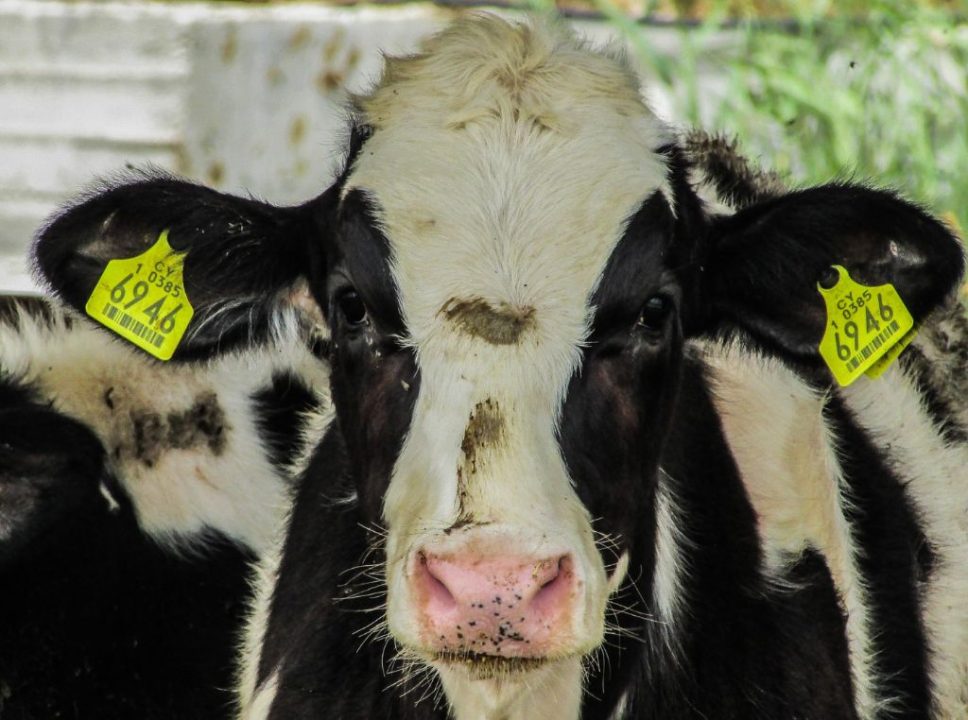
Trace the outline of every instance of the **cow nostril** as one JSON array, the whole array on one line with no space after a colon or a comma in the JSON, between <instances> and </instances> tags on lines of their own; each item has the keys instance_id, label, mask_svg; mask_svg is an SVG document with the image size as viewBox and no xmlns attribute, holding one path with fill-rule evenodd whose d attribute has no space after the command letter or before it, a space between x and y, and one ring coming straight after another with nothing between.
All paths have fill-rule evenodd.
<instances>
[{"instance_id":1,"label":"cow nostril","mask_svg":"<svg viewBox=\"0 0 968 720\"><path fill-rule=\"evenodd\" d=\"M545 582L540 586L539 591L540 592L552 586L561 581L563 575L559 572Z\"/></svg>"},{"instance_id":2,"label":"cow nostril","mask_svg":"<svg viewBox=\"0 0 968 720\"><path fill-rule=\"evenodd\" d=\"M560 559L553 573L546 578L541 584L539 588L539 592L552 585L557 582L561 576L561 570L562 562Z\"/></svg>"},{"instance_id":3,"label":"cow nostril","mask_svg":"<svg viewBox=\"0 0 968 720\"><path fill-rule=\"evenodd\" d=\"M457 607L457 601L450 589L435 573L425 554L421 551L418 555L418 571L422 577L423 583L428 599L440 609Z\"/></svg>"},{"instance_id":4,"label":"cow nostril","mask_svg":"<svg viewBox=\"0 0 968 720\"><path fill-rule=\"evenodd\" d=\"M551 607L557 604L568 591L570 580L573 575L572 568L572 562L570 556L566 555L561 557L544 578L532 600L532 605L537 608L546 607Z\"/></svg>"}]
</instances>

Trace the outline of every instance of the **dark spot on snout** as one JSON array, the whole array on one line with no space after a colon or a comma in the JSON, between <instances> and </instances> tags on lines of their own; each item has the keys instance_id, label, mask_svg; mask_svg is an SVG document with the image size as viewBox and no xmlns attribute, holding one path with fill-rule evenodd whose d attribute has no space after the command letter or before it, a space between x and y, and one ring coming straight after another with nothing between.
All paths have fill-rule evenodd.
<instances>
[{"instance_id":1,"label":"dark spot on snout","mask_svg":"<svg viewBox=\"0 0 968 720\"><path fill-rule=\"evenodd\" d=\"M462 331L471 336L480 338L494 345L509 345L517 343L525 331L535 324L535 311L532 306L518 307L503 303L495 307L482 298L459 300L453 298L443 305L441 311L445 317Z\"/></svg>"}]
</instances>

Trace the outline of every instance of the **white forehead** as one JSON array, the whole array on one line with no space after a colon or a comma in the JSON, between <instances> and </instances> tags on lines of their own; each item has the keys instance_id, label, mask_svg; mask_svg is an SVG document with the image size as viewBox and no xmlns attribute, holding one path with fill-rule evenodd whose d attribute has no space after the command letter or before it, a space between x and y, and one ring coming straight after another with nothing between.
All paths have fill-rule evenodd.
<instances>
[{"instance_id":1,"label":"white forehead","mask_svg":"<svg viewBox=\"0 0 968 720\"><path fill-rule=\"evenodd\" d=\"M362 188L370 195L390 244L401 306L412 340L420 348L441 331L442 309L452 300L468 299L532 311L533 332L521 342L548 343L556 339L562 352L580 343L586 331L588 299L627 221L646 197L659 190L669 194L665 161L655 150L669 140L665 129L641 101L637 78L618 54L590 49L563 25L543 24L514 25L489 15L463 19L425 43L419 55L388 60L384 78L372 93L358 102L374 132L354 164L346 188Z\"/></svg>"}]
</instances>

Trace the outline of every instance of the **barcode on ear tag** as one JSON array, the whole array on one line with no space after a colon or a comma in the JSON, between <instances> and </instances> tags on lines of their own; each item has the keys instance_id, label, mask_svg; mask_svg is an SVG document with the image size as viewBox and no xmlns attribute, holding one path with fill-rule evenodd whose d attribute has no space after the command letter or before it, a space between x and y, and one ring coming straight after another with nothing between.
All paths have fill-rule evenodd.
<instances>
[{"instance_id":1,"label":"barcode on ear tag","mask_svg":"<svg viewBox=\"0 0 968 720\"><path fill-rule=\"evenodd\" d=\"M897 358L913 341L917 335L917 327L912 327L896 344L891 347L889 351L874 363L865 373L866 376L873 379L880 377Z\"/></svg>"},{"instance_id":2,"label":"barcode on ear tag","mask_svg":"<svg viewBox=\"0 0 968 720\"><path fill-rule=\"evenodd\" d=\"M840 386L847 386L870 369L872 378L880 375L914 337L914 320L892 284L869 287L854 281L844 267L835 264L833 268L838 274L838 280L832 288L824 288L818 284L818 289L825 301L827 316L825 331L818 350Z\"/></svg>"},{"instance_id":3,"label":"barcode on ear tag","mask_svg":"<svg viewBox=\"0 0 968 720\"><path fill-rule=\"evenodd\" d=\"M185 291L183 276L184 254L175 252L168 243L168 230L163 230L155 244L136 257L110 260L84 307L87 314L117 334L158 359L169 360L183 337L195 312Z\"/></svg>"}]
</instances>

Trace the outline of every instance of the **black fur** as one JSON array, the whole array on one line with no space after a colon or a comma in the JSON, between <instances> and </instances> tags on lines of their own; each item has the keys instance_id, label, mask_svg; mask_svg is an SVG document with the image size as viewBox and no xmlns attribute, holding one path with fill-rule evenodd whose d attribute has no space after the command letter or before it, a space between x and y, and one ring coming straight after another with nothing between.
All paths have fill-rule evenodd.
<instances>
[{"instance_id":1,"label":"black fur","mask_svg":"<svg viewBox=\"0 0 968 720\"><path fill-rule=\"evenodd\" d=\"M305 442L301 435L301 427L306 414L319 408L319 400L297 377L290 373L279 373L273 377L271 386L261 390L252 398L257 426L272 463L281 470L286 468L291 461L301 453Z\"/></svg>"},{"instance_id":2,"label":"black fur","mask_svg":"<svg viewBox=\"0 0 968 720\"><path fill-rule=\"evenodd\" d=\"M890 193L854 185L833 185L755 199L754 179L735 192L743 209L732 217L708 217L688 182L688 152L664 147L676 208L656 193L629 220L594 300L596 314L581 373L570 383L561 421L559 441L578 494L602 531L614 536L631 557L629 580L620 594L635 612L616 618L636 639L604 650L609 660L592 674L583 717L608 719L625 697L628 718L726 718L856 720L842 613L826 561L812 548L791 559L779 584L766 576L755 516L711 401L704 367L685 351L688 338L735 339L791 365L810 382L828 389L832 380L816 356L826 312L815 283L832 264L844 264L861 283L893 283L919 322L950 295L963 270L962 249L941 223ZM259 663L259 682L279 675L272 718L442 718L443 709L407 693L407 682L387 690L393 648L360 635L386 590L377 582L368 601L349 598L361 580L355 569L376 539L383 498L421 385L417 358L398 338L406 332L389 273L389 243L374 219L375 199L354 191L339 203L343 175L322 196L299 208L278 209L164 179L113 190L71 210L41 235L36 252L39 264L65 298L77 305L108 257L89 258L90 247L142 248L169 225L176 246L187 251L186 284L197 289L203 317L228 318L196 331L183 356L206 356L267 334L270 315L297 283L307 280L333 331L329 349L337 420L321 441L296 498ZM872 586L871 607L883 652L875 671L883 689L903 693L909 718L926 716L928 684L916 586L925 558L924 534L877 449L832 402L825 417L847 441L837 451L861 510L847 517L858 543L880 555L860 565ZM657 483L665 483L680 507L684 574L674 648L649 621L655 553ZM340 299L352 290L367 309L364 319L346 317ZM665 316L640 314L654 296L672 308ZM363 135L354 152L367 151ZM380 565L379 547L369 560ZM355 492L355 504L340 501Z\"/></svg>"},{"instance_id":3,"label":"black fur","mask_svg":"<svg viewBox=\"0 0 968 720\"><path fill-rule=\"evenodd\" d=\"M921 573L919 560L923 555L926 539L901 481L890 467L890 457L862 432L843 403L834 397L825 408L825 416L842 449L840 456L844 480L842 503L856 546L862 550L857 560L859 572L867 588L867 606L873 630L874 666L882 693L878 700L898 699L899 703L890 717L910 720L929 717L930 698L924 632L920 622L919 583Z\"/></svg>"},{"instance_id":4,"label":"black fur","mask_svg":"<svg viewBox=\"0 0 968 720\"><path fill-rule=\"evenodd\" d=\"M931 363L917 346L911 346L902 353L898 360L916 379L926 409L929 414L936 429L949 444L968 444L968 429L963 426L956 413L956 404L960 399L956 393L956 388L939 388L931 368ZM957 309L964 312L968 312L958 304ZM942 390L948 391L942 394Z\"/></svg>"},{"instance_id":5,"label":"black fur","mask_svg":"<svg viewBox=\"0 0 968 720\"><path fill-rule=\"evenodd\" d=\"M310 267L312 247L306 239L318 206L327 204L331 198L322 197L299 208L279 208L255 200L231 196L175 178L147 176L127 185L115 186L62 213L43 229L34 248L34 263L55 293L65 302L81 312L109 260L136 256L153 245L163 230L169 230L169 242L174 250L187 253L184 263L184 285L195 314L186 337L175 352L182 361L264 342L270 337L273 317L286 306L286 298L278 292Z\"/></svg>"},{"instance_id":6,"label":"black fur","mask_svg":"<svg viewBox=\"0 0 968 720\"><path fill-rule=\"evenodd\" d=\"M761 718L853 718L843 625L830 578L821 556L811 552L791 562L787 587L770 584L761 574L761 556L754 515L723 437L700 364L687 359L668 441L661 459L662 479L676 500L681 531L687 540L678 549L683 554L682 619L676 628L665 628L645 621L637 628L644 642L623 642L624 650L603 667L621 667L626 676L611 693L630 692L628 718ZM609 718L615 702L598 702L590 693L582 717ZM637 578L649 612L650 566L630 570L630 578ZM670 650L662 631L670 630L679 647ZM651 558L645 547L639 557Z\"/></svg>"},{"instance_id":7,"label":"black fur","mask_svg":"<svg viewBox=\"0 0 968 720\"><path fill-rule=\"evenodd\" d=\"M370 623L379 620L380 593L376 589L372 597L360 598L374 575L358 568L360 562L380 563L383 558L379 550L368 554L368 548L379 545L380 537L363 526L372 520L364 507L337 502L356 489L353 470L338 430L328 434L319 448L301 486L290 527L259 667L260 683L278 671L281 691L269 717L275 720L322 717L377 718L392 720L443 720L447 715L430 700L414 705L421 693L405 697L406 683L391 693L383 688L399 678L400 667L393 664L394 649L389 641L367 641L365 632ZM307 557L315 558L313 563L305 563Z\"/></svg>"},{"instance_id":8,"label":"black fur","mask_svg":"<svg viewBox=\"0 0 968 720\"><path fill-rule=\"evenodd\" d=\"M693 130L682 137L683 151L693 165L699 168L704 179L715 187L717 197L735 209L740 209L783 194L785 189L779 176L770 171L758 168L739 153L736 141L723 135L712 135L700 130Z\"/></svg>"},{"instance_id":9,"label":"black fur","mask_svg":"<svg viewBox=\"0 0 968 720\"><path fill-rule=\"evenodd\" d=\"M34 401L26 389L0 380L0 520L14 520L15 534L0 540L0 698L0 718L75 718L79 720L187 719L210 720L230 717L234 648L248 591L244 569L252 557L211 534L207 550L180 556L158 546L139 529L131 503L105 472L101 442L84 426ZM104 492L108 492L118 508L112 510Z\"/></svg>"},{"instance_id":10,"label":"black fur","mask_svg":"<svg viewBox=\"0 0 968 720\"><path fill-rule=\"evenodd\" d=\"M855 280L869 286L893 283L915 318L922 318L944 301L964 271L963 250L944 225L917 207L899 200L894 194L858 186L832 185L799 191L753 206L718 221L713 229L704 292L711 323L738 326L771 347L783 357L793 356L820 364L816 349L823 335L826 312L816 284L833 263L847 267Z\"/></svg>"}]
</instances>

